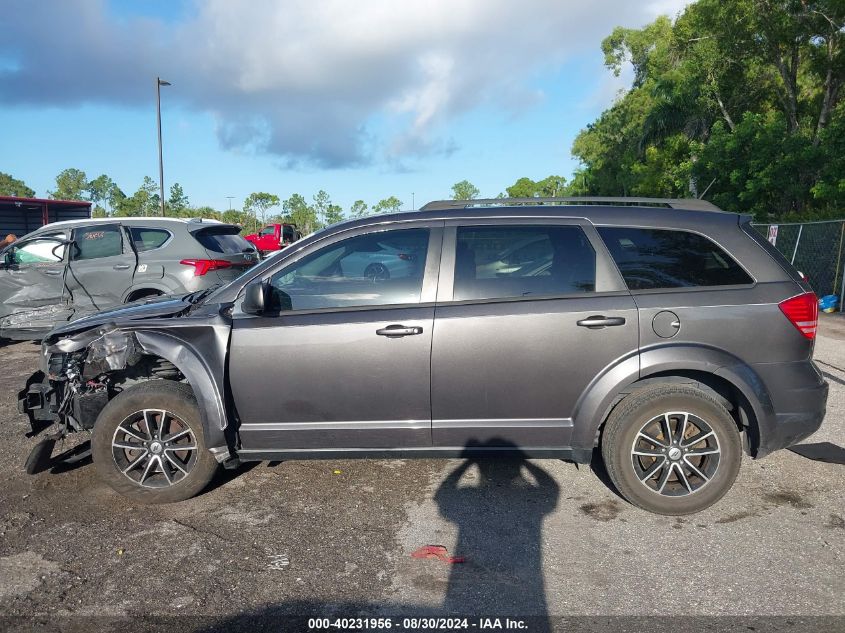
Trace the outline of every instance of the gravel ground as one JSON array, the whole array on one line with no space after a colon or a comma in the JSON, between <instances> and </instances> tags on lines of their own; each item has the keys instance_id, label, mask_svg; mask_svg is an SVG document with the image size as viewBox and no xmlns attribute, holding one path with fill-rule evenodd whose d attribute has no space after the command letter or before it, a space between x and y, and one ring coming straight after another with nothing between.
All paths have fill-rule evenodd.
<instances>
[{"instance_id":1,"label":"gravel ground","mask_svg":"<svg viewBox=\"0 0 845 633\"><path fill-rule=\"evenodd\" d=\"M602 471L553 460L489 461L470 465L456 482L462 460L380 460L265 463L220 475L210 490L192 500L167 506L143 507L124 500L99 481L89 463L65 472L26 476L21 467L34 441L25 437L27 421L15 411L16 394L36 363L36 345L20 342L1 347L4 369L0 375L0 438L4 457L0 466L0 608L0 630L54 625L62 629L125 628L125 617L184 616L178 628L230 629L239 613L270 617L294 611L310 615L409 614L429 611L492 614L589 616L634 615L835 616L831 630L845 625L845 498L842 491L844 467L811 461L785 450L757 462L746 457L734 489L717 506L687 518L656 517L629 505L602 483ZM820 431L811 440L845 444L845 317L824 317L815 354L831 385L828 415ZM414 549L436 543L467 559L462 565L410 557Z\"/></svg>"}]
</instances>

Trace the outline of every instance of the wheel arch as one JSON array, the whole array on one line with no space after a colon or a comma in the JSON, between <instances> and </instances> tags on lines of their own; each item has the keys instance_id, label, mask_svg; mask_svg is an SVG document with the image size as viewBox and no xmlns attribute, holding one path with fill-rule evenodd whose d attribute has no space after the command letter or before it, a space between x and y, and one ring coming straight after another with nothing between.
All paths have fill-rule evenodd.
<instances>
[{"instance_id":1,"label":"wheel arch","mask_svg":"<svg viewBox=\"0 0 845 633\"><path fill-rule=\"evenodd\" d=\"M144 296L143 293L149 293L156 292L163 295L172 294L174 290L173 286L161 282L161 280L155 281L145 281L142 283L135 283L126 290L122 298L122 302L126 303L130 301L130 297L134 297Z\"/></svg>"},{"instance_id":2,"label":"wheel arch","mask_svg":"<svg viewBox=\"0 0 845 633\"><path fill-rule=\"evenodd\" d=\"M145 353L163 358L173 364L184 376L193 391L199 408L207 446L218 461L224 461L230 454L226 431L229 426L224 397L223 371L222 366L216 370L209 365L208 354L199 353L194 345L185 340L161 331L137 330L134 333L139 345Z\"/></svg>"},{"instance_id":3,"label":"wheel arch","mask_svg":"<svg viewBox=\"0 0 845 633\"><path fill-rule=\"evenodd\" d=\"M160 296L166 293L165 291L159 288L148 286L133 289L132 287L124 299L124 303L128 303L143 298L154 296Z\"/></svg>"},{"instance_id":4,"label":"wheel arch","mask_svg":"<svg viewBox=\"0 0 845 633\"><path fill-rule=\"evenodd\" d=\"M573 449L592 452L598 440L601 429L615 406L628 394L661 382L692 384L714 396L724 404L736 422L739 430L746 430L747 441L746 451L755 457L761 442L761 429L774 415L771 398L761 379L752 368L730 353L711 347L696 345L666 345L642 351L638 356L627 357L609 368L592 382L578 402L573 417Z\"/></svg>"}]
</instances>

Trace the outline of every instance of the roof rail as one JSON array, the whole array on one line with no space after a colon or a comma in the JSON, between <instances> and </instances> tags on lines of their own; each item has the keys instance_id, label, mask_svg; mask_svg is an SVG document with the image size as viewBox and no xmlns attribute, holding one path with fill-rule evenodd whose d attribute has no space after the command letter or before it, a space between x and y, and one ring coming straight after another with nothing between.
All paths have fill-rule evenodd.
<instances>
[{"instance_id":1,"label":"roof rail","mask_svg":"<svg viewBox=\"0 0 845 633\"><path fill-rule=\"evenodd\" d=\"M419 210L423 211L461 209L476 207L500 206L585 205L624 206L636 206L659 207L678 209L716 211L723 211L719 207L705 200L694 199L655 198L637 197L533 197L529 198L496 198L461 200L445 200L429 202Z\"/></svg>"}]
</instances>

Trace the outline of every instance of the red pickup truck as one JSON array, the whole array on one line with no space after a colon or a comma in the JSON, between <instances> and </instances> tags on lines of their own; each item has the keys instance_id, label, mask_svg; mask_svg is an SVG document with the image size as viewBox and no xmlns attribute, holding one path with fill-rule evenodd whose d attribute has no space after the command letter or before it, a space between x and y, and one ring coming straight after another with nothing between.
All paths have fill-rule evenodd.
<instances>
[{"instance_id":1,"label":"red pickup truck","mask_svg":"<svg viewBox=\"0 0 845 633\"><path fill-rule=\"evenodd\" d=\"M276 251L301 238L302 234L298 231L296 225L287 223L276 223L267 225L256 234L245 235L245 239L255 245L262 256L266 255L271 252Z\"/></svg>"}]
</instances>

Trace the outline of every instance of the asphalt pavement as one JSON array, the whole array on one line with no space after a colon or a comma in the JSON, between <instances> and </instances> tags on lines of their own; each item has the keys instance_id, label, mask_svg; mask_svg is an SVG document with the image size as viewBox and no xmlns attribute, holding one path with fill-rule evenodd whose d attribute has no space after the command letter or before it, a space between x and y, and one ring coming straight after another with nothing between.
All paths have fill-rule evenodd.
<instances>
[{"instance_id":1,"label":"asphalt pavement","mask_svg":"<svg viewBox=\"0 0 845 633\"><path fill-rule=\"evenodd\" d=\"M62 472L26 476L22 465L35 440L26 438L27 422L15 409L15 396L36 363L37 346L28 342L1 346L0 401L0 629L25 630L36 623L61 630L125 629L125 619L161 616L164 628L179 615L179 629L230 630L244 615L275 623L286 613L331 617L444 613L558 616L833 616L833 630L845 623L845 468L781 451L758 461L745 457L737 483L722 501L702 513L682 518L655 516L627 504L606 485L601 467L586 467L555 460L465 462L461 460L344 460L265 463L221 473L210 489L195 499L166 506L139 506L120 497L97 479L90 463ZM828 414L821 430L807 442L829 441L845 447L845 317L824 317L816 345L816 360L830 383ZM463 563L410 556L425 545L442 545Z\"/></svg>"}]
</instances>

